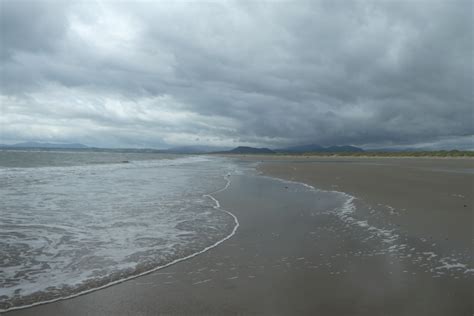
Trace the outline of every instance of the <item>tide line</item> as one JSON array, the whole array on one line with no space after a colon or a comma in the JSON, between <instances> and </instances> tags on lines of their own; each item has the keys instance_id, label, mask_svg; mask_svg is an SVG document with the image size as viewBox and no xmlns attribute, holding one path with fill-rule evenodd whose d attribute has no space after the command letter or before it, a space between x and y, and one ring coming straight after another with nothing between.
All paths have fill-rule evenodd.
<instances>
[{"instance_id":1,"label":"tide line","mask_svg":"<svg viewBox=\"0 0 474 316\"><path fill-rule=\"evenodd\" d=\"M229 174L224 177L228 181L223 188L208 194L202 195L211 199L215 202L215 206L212 207L228 214L233 218L235 225L231 233L222 239L207 247L199 251L185 257L174 260L168 263L154 268L136 275L130 276L123 279L117 280L96 288L90 289L67 296L33 303L27 305L17 306L5 309L0 309L0 313L4 313L10 311L23 309L69 299L83 295L109 287L127 281L140 277L189 259L197 256L215 247L234 236L240 224L236 216L230 212L220 208L220 204L218 200L211 195L224 191L229 187L231 182Z\"/></svg>"}]
</instances>

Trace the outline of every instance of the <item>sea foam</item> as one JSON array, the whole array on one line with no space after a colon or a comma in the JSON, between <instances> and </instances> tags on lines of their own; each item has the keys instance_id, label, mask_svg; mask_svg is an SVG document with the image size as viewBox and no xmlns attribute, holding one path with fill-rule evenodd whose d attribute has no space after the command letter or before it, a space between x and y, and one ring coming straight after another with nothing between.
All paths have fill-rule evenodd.
<instances>
[{"instance_id":1,"label":"sea foam","mask_svg":"<svg viewBox=\"0 0 474 316\"><path fill-rule=\"evenodd\" d=\"M149 161L132 161L126 164L102 164L65 167L17 168L1 168L0 175L5 180L0 188L3 206L0 227L0 310L9 310L70 297L101 288L147 273L194 256L216 246L233 235L238 227L238 220L234 215L220 208L219 201L212 195L226 189L230 184L230 174L239 167L226 159L197 156Z\"/></svg>"}]
</instances>

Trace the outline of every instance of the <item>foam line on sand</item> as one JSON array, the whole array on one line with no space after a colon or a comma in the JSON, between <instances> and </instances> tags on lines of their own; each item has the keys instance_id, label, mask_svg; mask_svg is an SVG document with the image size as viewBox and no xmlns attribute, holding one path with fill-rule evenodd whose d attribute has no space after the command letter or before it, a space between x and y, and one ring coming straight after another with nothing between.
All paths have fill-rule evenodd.
<instances>
[{"instance_id":1,"label":"foam line on sand","mask_svg":"<svg viewBox=\"0 0 474 316\"><path fill-rule=\"evenodd\" d=\"M204 197L207 197L214 201L215 205L213 208L228 214L233 218L235 224L231 233L213 244L199 251L185 257L176 259L168 263L143 272L139 274L127 277L123 279L117 280L101 286L76 293L68 296L56 298L54 299L36 302L31 304L4 309L0 309L0 313L4 313L10 311L28 308L35 306L51 303L76 297L112 286L148 274L175 264L192 258L218 246L220 244L234 236L240 224L236 216L230 212L220 208L220 202L214 197L212 195L226 190L230 185L230 174L226 174L225 178L227 182L223 188L208 194L205 194Z\"/></svg>"}]
</instances>

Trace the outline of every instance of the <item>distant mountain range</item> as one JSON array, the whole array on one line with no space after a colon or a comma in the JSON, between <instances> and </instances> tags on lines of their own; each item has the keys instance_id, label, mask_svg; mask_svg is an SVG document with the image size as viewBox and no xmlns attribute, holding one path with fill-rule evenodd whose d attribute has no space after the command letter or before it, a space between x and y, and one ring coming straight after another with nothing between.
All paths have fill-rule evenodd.
<instances>
[{"instance_id":1,"label":"distant mountain range","mask_svg":"<svg viewBox=\"0 0 474 316\"><path fill-rule=\"evenodd\" d=\"M279 149L259 148L240 146L228 151L222 152L220 153L241 154L261 154L284 153L313 153L317 152L330 153L353 152L364 152L364 150L360 148L353 146L333 146L325 147L315 144L295 146Z\"/></svg>"},{"instance_id":2,"label":"distant mountain range","mask_svg":"<svg viewBox=\"0 0 474 316\"><path fill-rule=\"evenodd\" d=\"M9 149L54 149L87 149L95 151L103 151L126 152L137 152L160 153L183 154L198 154L221 151L225 151L230 149L230 147L206 146L184 146L174 147L167 149L134 148L100 148L87 146L79 143L58 143L36 142L21 142L23 143L9 144L0 144L0 148Z\"/></svg>"},{"instance_id":3,"label":"distant mountain range","mask_svg":"<svg viewBox=\"0 0 474 316\"><path fill-rule=\"evenodd\" d=\"M225 151L230 150L230 147L205 146L181 146L177 147L173 147L165 150L165 152L179 154L192 154L209 153L214 152Z\"/></svg>"},{"instance_id":4,"label":"distant mountain range","mask_svg":"<svg viewBox=\"0 0 474 316\"><path fill-rule=\"evenodd\" d=\"M360 148L353 146L334 146L324 147L317 144L310 144L308 145L304 145L288 147L288 148L279 149L275 150L276 152L291 153L317 152L329 152L333 153L342 152L363 152L364 150Z\"/></svg>"},{"instance_id":5,"label":"distant mountain range","mask_svg":"<svg viewBox=\"0 0 474 316\"><path fill-rule=\"evenodd\" d=\"M2 148L45 148L66 149L81 149L90 148L87 146L82 144L76 143L53 143L31 142L21 142L23 143L10 144L12 145L0 144L1 149Z\"/></svg>"},{"instance_id":6,"label":"distant mountain range","mask_svg":"<svg viewBox=\"0 0 474 316\"><path fill-rule=\"evenodd\" d=\"M240 146L224 153L239 154L273 154L276 152L267 148L256 148L244 146Z\"/></svg>"},{"instance_id":7,"label":"distant mountain range","mask_svg":"<svg viewBox=\"0 0 474 316\"><path fill-rule=\"evenodd\" d=\"M58 143L36 142L23 142L9 145L0 144L0 148L31 148L54 149L74 149L105 150L132 152L153 152L162 153L185 154L221 153L240 154L263 154L286 153L300 153L323 152L329 153L350 152L363 152L364 150L360 148L352 146L333 146L325 147L315 144L301 145L278 149L260 148L241 146L231 149L225 147L207 146L186 146L174 147L162 150L142 148L142 149L135 148L125 149L112 149L91 147L78 143Z\"/></svg>"}]
</instances>

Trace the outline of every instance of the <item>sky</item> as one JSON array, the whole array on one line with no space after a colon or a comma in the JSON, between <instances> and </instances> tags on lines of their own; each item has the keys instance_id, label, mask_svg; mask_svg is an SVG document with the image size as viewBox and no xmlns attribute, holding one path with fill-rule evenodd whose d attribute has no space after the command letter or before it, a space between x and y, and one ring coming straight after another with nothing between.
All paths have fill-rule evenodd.
<instances>
[{"instance_id":1,"label":"sky","mask_svg":"<svg viewBox=\"0 0 474 316\"><path fill-rule=\"evenodd\" d=\"M237 146L241 145L277 148L299 144L354 145L366 148L409 147L444 149L474 149L473 78L473 2L468 0L351 1L347 0L315 1L52 1L0 0L0 144L25 141L78 142L91 146L164 148L185 145Z\"/></svg>"}]
</instances>

